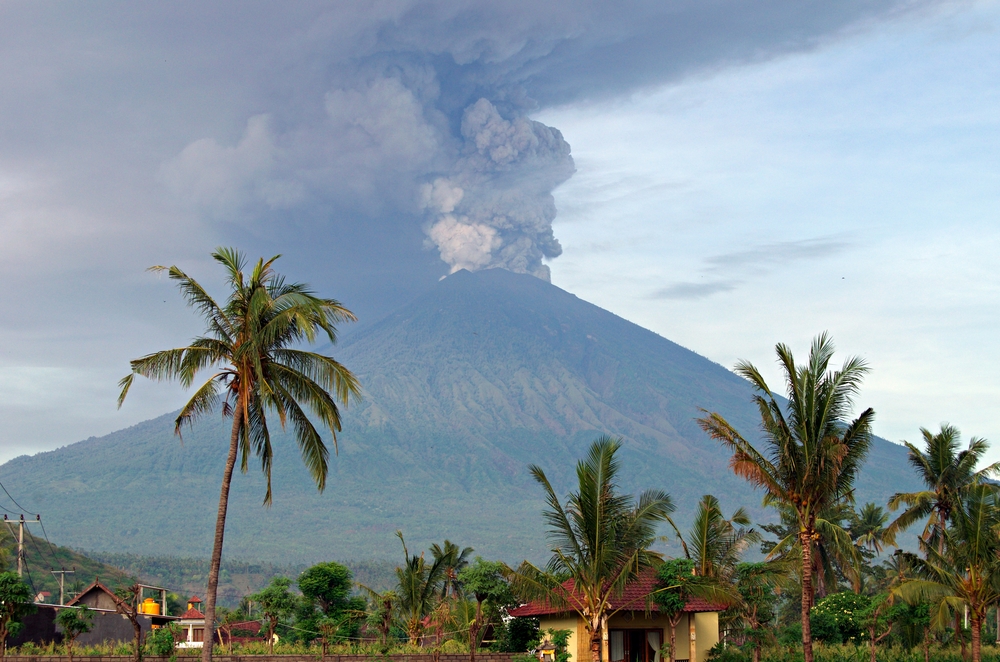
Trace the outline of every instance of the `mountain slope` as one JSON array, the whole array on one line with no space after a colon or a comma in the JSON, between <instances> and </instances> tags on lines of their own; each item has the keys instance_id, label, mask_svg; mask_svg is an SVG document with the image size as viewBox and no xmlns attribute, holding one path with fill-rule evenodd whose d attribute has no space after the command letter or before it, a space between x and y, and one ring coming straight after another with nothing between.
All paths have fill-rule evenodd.
<instances>
[{"instance_id":1,"label":"mountain slope","mask_svg":"<svg viewBox=\"0 0 1000 662\"><path fill-rule=\"evenodd\" d=\"M276 435L275 507L261 509L263 490L256 466L234 482L226 554L285 562L323 558L394 558L400 554L391 532L401 527L414 548L448 537L491 557L538 559L545 554L540 491L527 477L526 464L540 464L561 490L569 487L573 466L591 440L601 433L625 438L623 488L663 487L675 497L680 522L686 522L698 497L711 491L728 507L759 504L759 498L727 470L727 455L700 431L694 421L701 407L720 412L747 435L757 430L748 384L725 368L545 282L500 270L453 274L425 296L344 341L334 354L358 374L365 389L365 401L349 409L326 493L317 496L300 464L293 441ZM15 459L0 468L0 479L45 515L55 536L80 548L192 555L207 554L228 426L219 416L201 422L179 442L172 434L172 416L165 416L98 439L91 439L48 453ZM858 499L885 502L890 493L916 485L902 448L880 440L859 485Z\"/></svg>"}]
</instances>

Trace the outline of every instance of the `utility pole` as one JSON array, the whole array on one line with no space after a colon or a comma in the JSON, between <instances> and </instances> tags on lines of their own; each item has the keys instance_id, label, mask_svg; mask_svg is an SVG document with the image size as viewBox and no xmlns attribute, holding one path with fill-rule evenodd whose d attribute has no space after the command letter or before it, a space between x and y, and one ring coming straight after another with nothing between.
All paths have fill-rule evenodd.
<instances>
[{"instance_id":1,"label":"utility pole","mask_svg":"<svg viewBox=\"0 0 1000 662\"><path fill-rule=\"evenodd\" d=\"M24 517L22 513L19 522L18 550L17 555L17 569L19 577L23 575L23 567L24 551L23 547L24 539Z\"/></svg>"},{"instance_id":2,"label":"utility pole","mask_svg":"<svg viewBox=\"0 0 1000 662\"><path fill-rule=\"evenodd\" d=\"M17 571L19 576L23 576L24 560L24 528L25 524L33 520L28 520L26 521L23 514L21 514L18 522L19 528L18 536L17 565ZM4 522L9 525L9 521L6 513L4 516ZM36 515L36 521L40 523L40 515Z\"/></svg>"},{"instance_id":3,"label":"utility pole","mask_svg":"<svg viewBox=\"0 0 1000 662\"><path fill-rule=\"evenodd\" d=\"M59 601L60 606L64 605L64 584L65 574L75 574L75 565L71 571L67 571L63 568L57 571L52 569L51 573L55 575L59 575L60 596Z\"/></svg>"}]
</instances>

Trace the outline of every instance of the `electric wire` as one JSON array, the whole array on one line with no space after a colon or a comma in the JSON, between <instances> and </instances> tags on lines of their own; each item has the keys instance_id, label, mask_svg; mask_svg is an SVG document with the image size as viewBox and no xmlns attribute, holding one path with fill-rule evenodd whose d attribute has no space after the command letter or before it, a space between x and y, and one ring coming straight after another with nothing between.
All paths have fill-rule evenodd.
<instances>
[{"instance_id":1,"label":"electric wire","mask_svg":"<svg viewBox=\"0 0 1000 662\"><path fill-rule=\"evenodd\" d=\"M31 515L39 516L39 514L30 511L22 506L14 499L10 493L2 483L0 483L0 487L7 496L14 504L18 508L22 510L22 511Z\"/></svg>"}]
</instances>

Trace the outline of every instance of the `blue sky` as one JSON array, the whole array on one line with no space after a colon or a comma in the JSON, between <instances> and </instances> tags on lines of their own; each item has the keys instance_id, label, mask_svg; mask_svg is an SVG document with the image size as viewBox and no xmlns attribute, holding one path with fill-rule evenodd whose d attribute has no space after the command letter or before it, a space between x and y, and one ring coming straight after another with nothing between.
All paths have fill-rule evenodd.
<instances>
[{"instance_id":1,"label":"blue sky","mask_svg":"<svg viewBox=\"0 0 1000 662\"><path fill-rule=\"evenodd\" d=\"M893 440L919 440L919 429L949 421L967 433L998 441L1000 282L1000 5L955 6L857 32L820 48L758 64L725 68L615 101L547 109L539 119L561 128L573 147L578 173L555 193L560 212L554 226L566 254L552 262L554 283L728 366L746 358L765 370L771 383L780 387L772 346L781 340L804 355L814 334L829 330L843 355L862 355L872 369L859 404L876 408L879 434Z\"/></svg>"},{"instance_id":2,"label":"blue sky","mask_svg":"<svg viewBox=\"0 0 1000 662\"><path fill-rule=\"evenodd\" d=\"M950 421L965 432L1000 441L997 323L1000 186L1000 3L988 2L847 1L837 3L635 2L628 14L605 2L401 2L374 5L309 3L150 4L124 11L112 4L0 3L0 237L1 276L0 461L112 431L176 408L184 398L176 386L141 384L121 412L114 408L115 385L132 357L181 342L200 329L168 283L143 271L153 263L178 264L209 284L218 276L207 256L217 244L236 244L253 253L281 252L289 274L339 298L371 321L457 268L502 267L551 277L551 282L728 366L743 358L773 372L773 345L782 340L804 355L814 334L829 330L843 354L862 354L873 368L859 403L877 409L879 435L916 440L919 427Z\"/></svg>"}]
</instances>

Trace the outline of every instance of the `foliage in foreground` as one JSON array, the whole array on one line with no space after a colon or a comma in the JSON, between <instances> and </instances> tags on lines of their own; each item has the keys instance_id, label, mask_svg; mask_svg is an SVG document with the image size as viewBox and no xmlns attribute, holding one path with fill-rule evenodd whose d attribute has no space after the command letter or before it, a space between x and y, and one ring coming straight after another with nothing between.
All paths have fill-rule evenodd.
<instances>
[{"instance_id":1,"label":"foliage in foreground","mask_svg":"<svg viewBox=\"0 0 1000 662\"><path fill-rule=\"evenodd\" d=\"M817 642L814 646L814 662L858 662L868 659L869 651L866 645L839 644L830 645ZM924 653L920 647L908 648L896 646L879 646L876 659L880 662L924 662ZM761 662L802 662L803 656L800 647L787 646L778 646L762 649ZM751 650L735 646L730 646L724 649L720 646L710 654L709 660L713 662L751 662ZM936 662L966 662L957 646L944 647L933 645L930 649L930 659ZM982 650L984 662L1000 662L1000 647L992 646L984 646Z\"/></svg>"}]
</instances>

